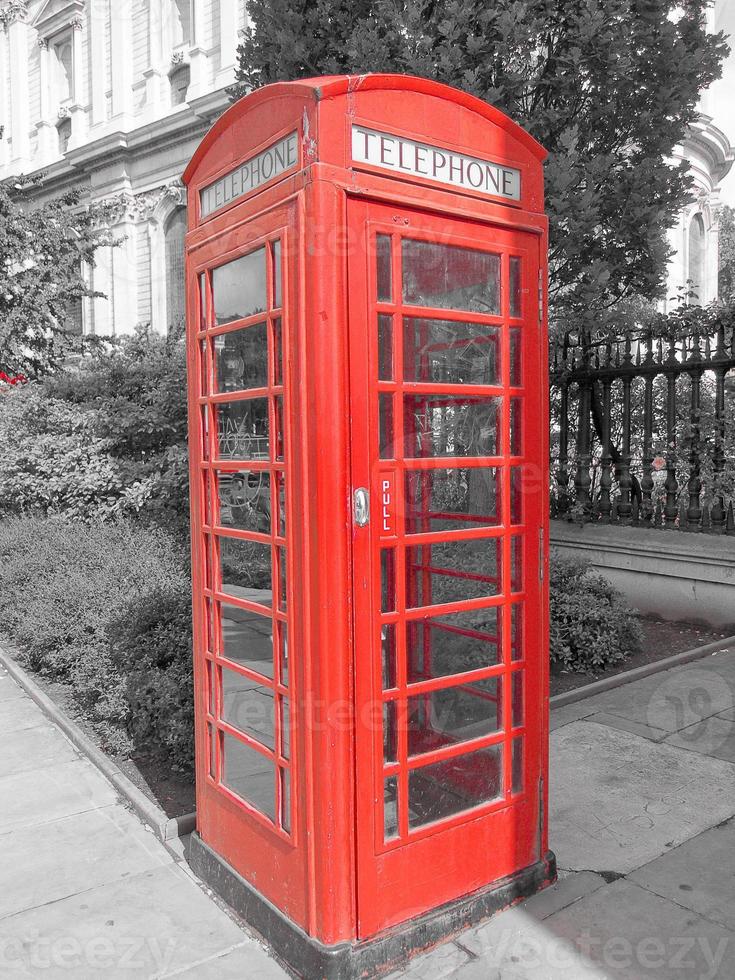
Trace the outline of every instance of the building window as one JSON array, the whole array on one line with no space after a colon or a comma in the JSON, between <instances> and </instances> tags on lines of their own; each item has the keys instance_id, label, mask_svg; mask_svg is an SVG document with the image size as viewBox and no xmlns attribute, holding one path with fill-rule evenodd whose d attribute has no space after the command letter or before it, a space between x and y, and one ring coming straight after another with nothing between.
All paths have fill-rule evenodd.
<instances>
[{"instance_id":1,"label":"building window","mask_svg":"<svg viewBox=\"0 0 735 980\"><path fill-rule=\"evenodd\" d=\"M691 292L690 303L694 305L701 305L704 300L704 270L705 248L705 228L702 213L697 213L693 217L689 227L688 246L688 272L689 288Z\"/></svg>"},{"instance_id":2,"label":"building window","mask_svg":"<svg viewBox=\"0 0 735 980\"><path fill-rule=\"evenodd\" d=\"M184 262L184 244L187 222L187 212L185 206L174 210L167 220L164 227L166 274L166 302L167 328L169 333L181 330L185 321L185 285Z\"/></svg>"},{"instance_id":3,"label":"building window","mask_svg":"<svg viewBox=\"0 0 735 980\"><path fill-rule=\"evenodd\" d=\"M191 0L175 0L171 3L172 23L172 47L177 47L181 45L189 44L191 40L191 29L192 21Z\"/></svg>"},{"instance_id":4,"label":"building window","mask_svg":"<svg viewBox=\"0 0 735 980\"><path fill-rule=\"evenodd\" d=\"M190 66L187 64L182 64L170 73L171 99L171 105L180 105L185 103L188 89L190 82Z\"/></svg>"},{"instance_id":5,"label":"building window","mask_svg":"<svg viewBox=\"0 0 735 980\"><path fill-rule=\"evenodd\" d=\"M71 30L55 39L50 44L52 59L52 68L50 80L52 98L61 103L74 99L73 64L73 43Z\"/></svg>"},{"instance_id":6,"label":"building window","mask_svg":"<svg viewBox=\"0 0 735 980\"><path fill-rule=\"evenodd\" d=\"M57 126L58 148L59 153L63 155L67 152L72 133L72 123L71 118L68 117L61 120Z\"/></svg>"}]
</instances>

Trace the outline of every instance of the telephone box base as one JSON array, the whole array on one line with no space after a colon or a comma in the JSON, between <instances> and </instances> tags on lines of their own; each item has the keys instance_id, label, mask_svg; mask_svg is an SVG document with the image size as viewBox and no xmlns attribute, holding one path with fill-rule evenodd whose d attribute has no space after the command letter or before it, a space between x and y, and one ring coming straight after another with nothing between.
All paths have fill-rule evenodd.
<instances>
[{"instance_id":1,"label":"telephone box base","mask_svg":"<svg viewBox=\"0 0 735 980\"><path fill-rule=\"evenodd\" d=\"M552 851L547 852L544 859L510 876L365 941L327 946L309 936L260 894L219 856L203 842L195 831L190 838L189 863L196 874L265 940L274 953L298 976L315 980L350 980L365 976L374 976L400 967L413 954L433 947L471 926L553 884L556 879L556 858Z\"/></svg>"}]
</instances>

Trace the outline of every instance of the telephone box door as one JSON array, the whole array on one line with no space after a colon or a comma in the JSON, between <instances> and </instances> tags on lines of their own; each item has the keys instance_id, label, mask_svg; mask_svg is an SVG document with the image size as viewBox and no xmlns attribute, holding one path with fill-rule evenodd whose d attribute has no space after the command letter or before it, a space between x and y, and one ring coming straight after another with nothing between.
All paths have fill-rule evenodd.
<instances>
[{"instance_id":1,"label":"telephone box door","mask_svg":"<svg viewBox=\"0 0 735 980\"><path fill-rule=\"evenodd\" d=\"M545 738L546 630L542 583L547 489L527 461L546 458L545 348L540 287L541 236L476 221L350 199L350 316L356 725L358 924L362 938L495 881L542 858Z\"/></svg>"}]
</instances>

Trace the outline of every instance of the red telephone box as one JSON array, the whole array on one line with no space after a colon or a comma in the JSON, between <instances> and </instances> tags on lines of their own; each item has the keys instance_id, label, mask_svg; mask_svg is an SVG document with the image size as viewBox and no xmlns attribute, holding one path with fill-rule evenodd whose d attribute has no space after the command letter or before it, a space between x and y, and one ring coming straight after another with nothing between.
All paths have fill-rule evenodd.
<instances>
[{"instance_id":1,"label":"red telephone box","mask_svg":"<svg viewBox=\"0 0 735 980\"><path fill-rule=\"evenodd\" d=\"M540 146L500 111L452 88L413 77L369 74L271 85L239 101L213 126L186 171L190 221L187 239L188 327L194 601L198 823L191 858L195 868L271 942L276 952L307 977L373 973L549 883L555 875L546 832L548 702L547 545L547 358L545 300L547 237Z\"/></svg>"}]
</instances>

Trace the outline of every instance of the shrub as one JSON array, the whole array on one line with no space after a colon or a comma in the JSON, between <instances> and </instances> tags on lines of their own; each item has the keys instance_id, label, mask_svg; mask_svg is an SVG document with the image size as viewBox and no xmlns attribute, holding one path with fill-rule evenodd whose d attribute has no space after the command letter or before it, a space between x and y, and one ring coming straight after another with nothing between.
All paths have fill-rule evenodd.
<instances>
[{"instance_id":1,"label":"shrub","mask_svg":"<svg viewBox=\"0 0 735 980\"><path fill-rule=\"evenodd\" d=\"M551 661L567 670L582 672L606 667L624 661L630 654L640 651L642 639L640 626L622 594L600 575L591 572L587 563L552 553L550 583L550 639Z\"/></svg>"},{"instance_id":2,"label":"shrub","mask_svg":"<svg viewBox=\"0 0 735 980\"><path fill-rule=\"evenodd\" d=\"M145 746L154 754L165 757L175 769L189 771L193 764L194 701L191 620L191 591L189 581L181 577L164 583L158 583L145 595L124 605L110 621L107 632L111 642L114 662L125 679L126 698L128 709L128 731L135 745Z\"/></svg>"},{"instance_id":3,"label":"shrub","mask_svg":"<svg viewBox=\"0 0 735 980\"><path fill-rule=\"evenodd\" d=\"M117 657L109 626L127 616L130 629L148 630L147 614L140 620L138 610L148 611L168 589L181 588L188 579L187 556L171 536L159 530L138 528L122 521L99 524L34 517L0 520L0 622L4 631L17 642L27 666L50 679L73 684L73 697L109 751L121 752L145 745L135 741L138 732L131 720L130 690L125 672L129 662ZM191 694L183 689L179 697L190 702ZM175 642L179 650L180 621Z\"/></svg>"},{"instance_id":4,"label":"shrub","mask_svg":"<svg viewBox=\"0 0 735 980\"><path fill-rule=\"evenodd\" d=\"M0 390L0 514L38 514L90 521L115 519L122 516L142 524L164 526L184 538L188 528L188 484L185 350L175 338L162 338L144 332L99 348L83 360L39 382Z\"/></svg>"}]
</instances>

